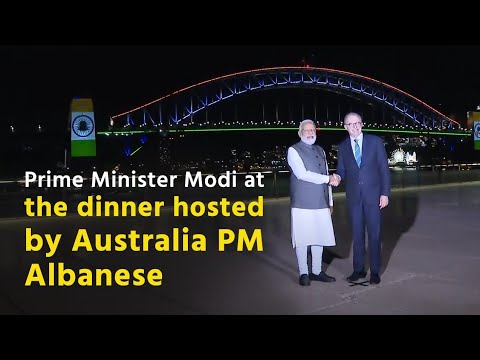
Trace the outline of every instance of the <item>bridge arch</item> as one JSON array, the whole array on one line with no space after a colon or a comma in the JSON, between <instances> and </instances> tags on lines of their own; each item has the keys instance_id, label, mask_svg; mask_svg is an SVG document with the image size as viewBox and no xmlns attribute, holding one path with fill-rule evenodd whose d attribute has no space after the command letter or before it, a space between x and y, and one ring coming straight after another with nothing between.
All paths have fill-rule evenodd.
<instances>
[{"instance_id":1,"label":"bridge arch","mask_svg":"<svg viewBox=\"0 0 480 360\"><path fill-rule=\"evenodd\" d=\"M386 83L355 73L333 69L313 67L270 67L233 73L208 80L189 86L130 110L111 116L110 124L111 128L158 126L168 127L182 125L186 119L192 119L195 114L231 98L256 91L286 88L311 88L363 98L367 101L375 101L409 119L414 126L422 129L429 130L439 129L443 130L460 128L460 124L414 96L400 89Z\"/></svg>"}]
</instances>

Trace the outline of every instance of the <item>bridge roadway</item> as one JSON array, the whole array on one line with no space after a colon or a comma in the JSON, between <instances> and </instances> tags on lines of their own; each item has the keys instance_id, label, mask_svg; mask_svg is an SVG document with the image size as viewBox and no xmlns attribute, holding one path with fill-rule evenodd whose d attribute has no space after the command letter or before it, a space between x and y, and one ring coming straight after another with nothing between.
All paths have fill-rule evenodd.
<instances>
[{"instance_id":1,"label":"bridge roadway","mask_svg":"<svg viewBox=\"0 0 480 360\"><path fill-rule=\"evenodd\" d=\"M392 314L480 314L480 221L480 180L467 183L446 184L393 190L390 206L384 212L383 263L382 282L378 285L352 286L344 279L352 270L352 255L349 228L345 213L345 198L343 193L336 193L334 219L337 244L324 254L324 268L338 280L334 283L313 282L310 287L299 287L295 256L290 242L288 198L266 199L264 217L244 219L235 218L179 219L166 213L160 218L86 219L73 215L60 219L37 219L13 218L0 220L0 314L251 314L255 315ZM133 229L147 233L167 233L174 225L190 228L190 234L201 233L207 237L207 252L173 252L161 253L154 250L139 253L127 252L71 252L71 246L78 228L87 227L89 234L107 232L122 233ZM160 268L164 274L162 286L62 287L23 286L32 263L40 263L43 269L47 262L63 262L69 268ZM217 228L246 229L262 228L264 251L239 252L229 248L224 252L217 251ZM63 233L56 255L47 259L43 254L25 251L25 227L37 233Z\"/></svg>"}]
</instances>

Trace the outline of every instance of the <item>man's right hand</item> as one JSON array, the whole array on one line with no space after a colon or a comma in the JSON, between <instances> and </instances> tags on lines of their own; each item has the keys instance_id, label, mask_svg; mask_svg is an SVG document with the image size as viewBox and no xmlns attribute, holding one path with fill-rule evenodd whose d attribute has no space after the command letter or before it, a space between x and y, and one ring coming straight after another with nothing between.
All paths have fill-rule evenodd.
<instances>
[{"instance_id":1,"label":"man's right hand","mask_svg":"<svg viewBox=\"0 0 480 360\"><path fill-rule=\"evenodd\" d=\"M336 174L331 174L333 175L329 175L329 185L336 187L340 184L340 177Z\"/></svg>"}]
</instances>

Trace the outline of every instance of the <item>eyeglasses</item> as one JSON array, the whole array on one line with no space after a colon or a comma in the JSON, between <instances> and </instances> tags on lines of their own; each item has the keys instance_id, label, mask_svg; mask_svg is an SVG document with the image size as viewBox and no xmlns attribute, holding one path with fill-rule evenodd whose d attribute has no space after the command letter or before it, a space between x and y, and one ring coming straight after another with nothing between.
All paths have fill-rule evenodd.
<instances>
[{"instance_id":1,"label":"eyeglasses","mask_svg":"<svg viewBox=\"0 0 480 360\"><path fill-rule=\"evenodd\" d=\"M315 133L316 131L316 129L303 129L302 132L305 133Z\"/></svg>"},{"instance_id":2,"label":"eyeglasses","mask_svg":"<svg viewBox=\"0 0 480 360\"><path fill-rule=\"evenodd\" d=\"M349 127L357 126L361 126L362 124L362 122L355 122L353 123L345 124L345 126L351 126Z\"/></svg>"}]
</instances>

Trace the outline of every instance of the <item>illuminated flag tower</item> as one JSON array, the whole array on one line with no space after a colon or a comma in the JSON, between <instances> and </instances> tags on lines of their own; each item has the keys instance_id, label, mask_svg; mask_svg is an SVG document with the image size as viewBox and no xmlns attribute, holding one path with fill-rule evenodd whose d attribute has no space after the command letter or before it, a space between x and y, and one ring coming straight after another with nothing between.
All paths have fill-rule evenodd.
<instances>
[{"instance_id":1,"label":"illuminated flag tower","mask_svg":"<svg viewBox=\"0 0 480 360\"><path fill-rule=\"evenodd\" d=\"M474 136L474 149L476 150L480 150L480 120L474 122L473 132Z\"/></svg>"},{"instance_id":2,"label":"illuminated flag tower","mask_svg":"<svg viewBox=\"0 0 480 360\"><path fill-rule=\"evenodd\" d=\"M473 135L474 139L474 149L476 150L480 150L480 105L478 105L476 111L473 111L467 112L467 128L472 130Z\"/></svg>"},{"instance_id":3,"label":"illuminated flag tower","mask_svg":"<svg viewBox=\"0 0 480 360\"><path fill-rule=\"evenodd\" d=\"M89 98L76 98L72 100L70 108L70 121L71 143L71 157L89 157L96 156L95 118L94 120L93 101Z\"/></svg>"}]
</instances>

